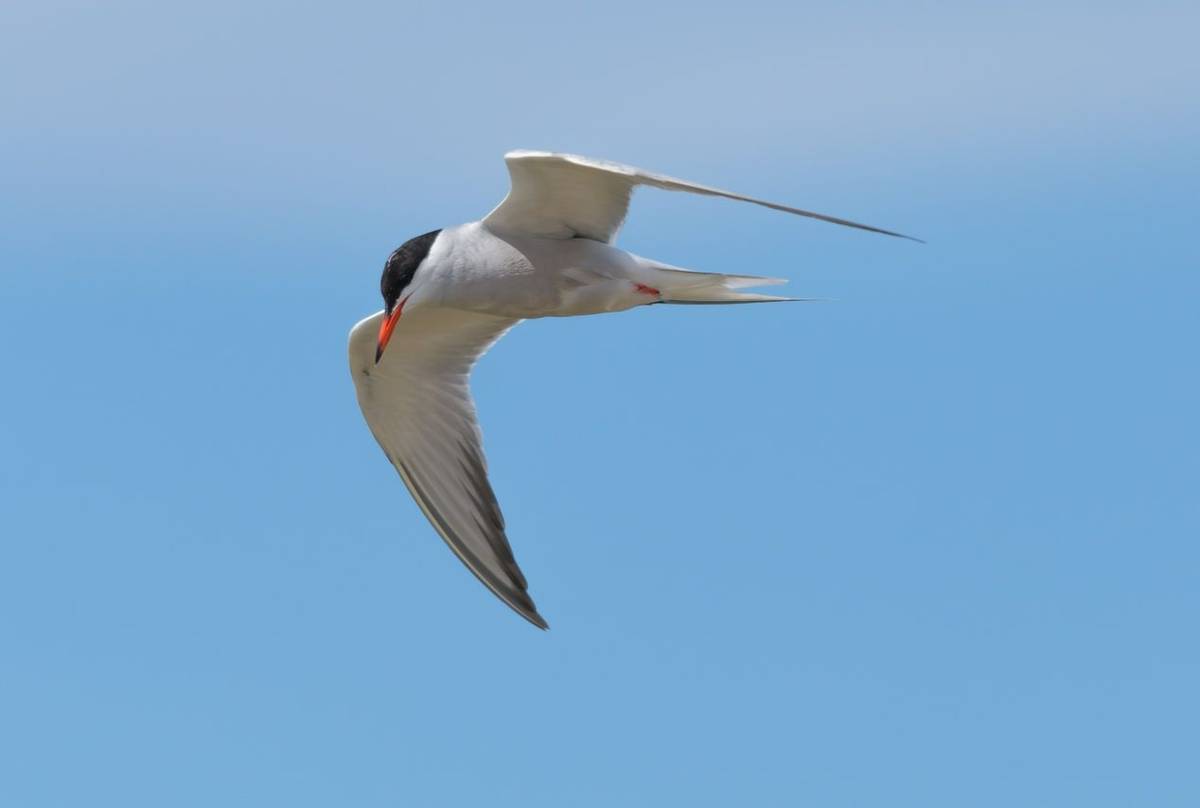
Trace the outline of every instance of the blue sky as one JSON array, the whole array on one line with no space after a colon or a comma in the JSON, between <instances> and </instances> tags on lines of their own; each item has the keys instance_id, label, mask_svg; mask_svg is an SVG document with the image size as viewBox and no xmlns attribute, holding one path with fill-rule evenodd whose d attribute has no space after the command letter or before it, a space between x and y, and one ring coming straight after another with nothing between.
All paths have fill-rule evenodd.
<instances>
[{"instance_id":1,"label":"blue sky","mask_svg":"<svg viewBox=\"0 0 1200 808\"><path fill-rule=\"evenodd\" d=\"M1200 568L1197 196L1200 132L1195 4L740 4L723 8L619 2L584 12L556 4L95 3L14 2L0 10L0 215L0 340L9 380L0 415L0 804L18 806L636 805L1193 806L1197 801ZM482 216L506 191L502 152L514 147L574 150L912 233L930 241L920 246L709 199L642 191L620 243L635 252L694 269L788 276L792 293L834 300L805 306L671 307L519 326L479 365L475 384L495 485L549 634L535 631L477 585L426 525L362 425L344 362L348 327L379 306L377 278L388 251L416 233Z\"/></svg>"}]
</instances>

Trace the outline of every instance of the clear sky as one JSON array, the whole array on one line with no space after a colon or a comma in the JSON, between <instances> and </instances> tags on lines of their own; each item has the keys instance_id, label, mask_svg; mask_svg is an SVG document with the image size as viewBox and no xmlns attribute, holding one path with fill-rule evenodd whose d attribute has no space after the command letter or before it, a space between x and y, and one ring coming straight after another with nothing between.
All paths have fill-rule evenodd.
<instances>
[{"instance_id":1,"label":"clear sky","mask_svg":"<svg viewBox=\"0 0 1200 808\"><path fill-rule=\"evenodd\" d=\"M74 2L9 0L0 10L0 348L6 379L0 412L0 806L159 808L458 806L1195 806L1200 802L1198 304L1200 293L1200 14L1195 3L836 4L556 3ZM832 302L794 306L672 307L521 325L482 361L474 380L494 479L515 548L551 632L537 632L476 583L428 527L360 420L345 362L349 326L380 306L378 276L388 252L414 234L483 216L507 190L502 152L512 148L566 149L921 235L923 246L710 199L640 191L620 243L635 252L696 269L787 276L791 292Z\"/></svg>"}]
</instances>

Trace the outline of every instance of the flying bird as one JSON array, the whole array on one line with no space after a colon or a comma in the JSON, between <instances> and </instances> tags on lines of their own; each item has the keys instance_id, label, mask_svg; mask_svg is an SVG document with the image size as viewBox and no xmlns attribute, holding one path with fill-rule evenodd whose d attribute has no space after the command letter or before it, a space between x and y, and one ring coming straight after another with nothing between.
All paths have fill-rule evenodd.
<instances>
[{"instance_id":1,"label":"flying bird","mask_svg":"<svg viewBox=\"0 0 1200 808\"><path fill-rule=\"evenodd\" d=\"M403 243L387 260L380 280L384 309L356 323L349 336L349 362L359 404L368 426L430 523L469 570L499 598L536 627L548 628L527 591L527 583L510 547L501 510L489 481L469 380L472 365L504 334L523 319L614 312L652 304L743 304L794 299L742 291L748 287L786 283L776 278L696 272L635 255L613 246L635 188L642 186L728 198L818 220L902 238L900 233L688 182L614 163L574 155L516 150L505 155L512 186L506 198L482 220L426 233Z\"/></svg>"}]
</instances>

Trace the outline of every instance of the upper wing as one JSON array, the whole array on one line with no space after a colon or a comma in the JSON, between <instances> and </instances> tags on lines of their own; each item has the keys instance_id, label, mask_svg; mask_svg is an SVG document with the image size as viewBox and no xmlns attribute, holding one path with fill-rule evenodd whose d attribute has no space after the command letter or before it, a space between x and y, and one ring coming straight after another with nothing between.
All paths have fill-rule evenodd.
<instances>
[{"instance_id":1,"label":"upper wing","mask_svg":"<svg viewBox=\"0 0 1200 808\"><path fill-rule=\"evenodd\" d=\"M480 432L468 386L469 373L476 361L516 320L446 309L416 309L402 316L379 365L374 362L376 340L383 313L378 313L357 324L350 335L350 363L358 401L370 429L430 522L459 558L491 590L530 622L542 628L548 628L526 591L527 583L515 560L505 534L503 517L487 477Z\"/></svg>"},{"instance_id":2,"label":"upper wing","mask_svg":"<svg viewBox=\"0 0 1200 808\"><path fill-rule=\"evenodd\" d=\"M575 155L520 150L505 155L511 179L511 189L505 199L482 220L491 229L549 238L583 237L607 243L613 241L626 215L632 190L640 184L675 191L682 191L743 201L798 215L878 233L921 241L896 232L688 182L624 165Z\"/></svg>"}]
</instances>

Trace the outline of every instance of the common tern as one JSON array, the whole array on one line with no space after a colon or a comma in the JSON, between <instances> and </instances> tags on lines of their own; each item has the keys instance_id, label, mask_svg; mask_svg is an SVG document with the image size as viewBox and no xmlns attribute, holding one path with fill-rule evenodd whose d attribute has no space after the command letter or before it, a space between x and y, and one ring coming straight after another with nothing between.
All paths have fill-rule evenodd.
<instances>
[{"instance_id":1,"label":"common tern","mask_svg":"<svg viewBox=\"0 0 1200 808\"><path fill-rule=\"evenodd\" d=\"M912 238L899 233L586 157L537 151L514 151L505 155L512 185L506 198L482 220L426 233L403 243L387 260L380 280L384 309L356 323L349 336L349 362L359 404L368 426L428 520L462 562L488 588L525 619L542 629L549 627L536 608L506 536L504 519L488 478L476 413L468 382L472 366L504 334L522 319L614 312L651 304L741 304L794 299L741 291L748 287L786 283L776 278L696 272L632 254L613 246L636 186L646 186L738 200L797 215L900 238Z\"/></svg>"}]
</instances>

